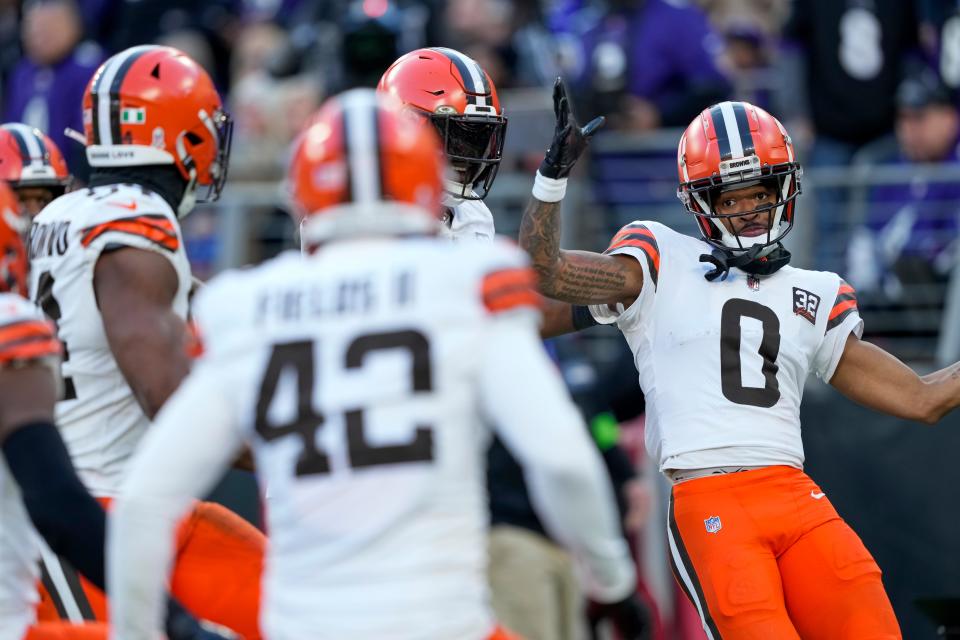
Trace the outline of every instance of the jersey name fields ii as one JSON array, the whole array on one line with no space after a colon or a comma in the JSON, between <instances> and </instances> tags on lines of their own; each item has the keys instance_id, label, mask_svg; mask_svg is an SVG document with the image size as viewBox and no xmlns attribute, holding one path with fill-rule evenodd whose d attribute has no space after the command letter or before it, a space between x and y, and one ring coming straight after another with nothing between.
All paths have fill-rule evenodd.
<instances>
[{"instance_id":1,"label":"jersey name fields ii","mask_svg":"<svg viewBox=\"0 0 960 640\"><path fill-rule=\"evenodd\" d=\"M415 629L424 637L479 637L494 625L486 606L484 456L489 433L484 419L485 400L477 390L486 333L502 312L517 313L532 336L535 332L533 278L522 250L505 242L457 244L426 238L405 240L373 239L336 242L307 257L293 251L255 268L217 276L194 300L194 317L203 351L191 376L215 386L202 396L229 397L231 421L252 447L260 480L269 488L267 523L271 536L264 606L266 630L298 637L313 635L308 625L321 624L326 637L399 637L401 629Z\"/></svg>"}]
</instances>

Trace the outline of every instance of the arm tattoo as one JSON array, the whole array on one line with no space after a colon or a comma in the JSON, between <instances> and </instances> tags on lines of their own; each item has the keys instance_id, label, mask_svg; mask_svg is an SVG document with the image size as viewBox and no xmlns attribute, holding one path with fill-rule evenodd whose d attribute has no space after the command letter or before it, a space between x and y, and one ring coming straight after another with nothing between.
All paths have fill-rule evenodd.
<instances>
[{"instance_id":1,"label":"arm tattoo","mask_svg":"<svg viewBox=\"0 0 960 640\"><path fill-rule=\"evenodd\" d=\"M541 291L548 296L575 304L600 304L618 302L625 298L637 296L639 287L630 292L629 270L625 264L614 258L595 253L582 251L562 251L559 246L560 240L560 203L545 203L532 197L523 214L519 238L521 246L530 254L534 268L539 275Z\"/></svg>"},{"instance_id":2,"label":"arm tattoo","mask_svg":"<svg viewBox=\"0 0 960 640\"><path fill-rule=\"evenodd\" d=\"M520 245L530 254L534 267L545 282L556 268L559 260L560 220L560 203L546 203L531 197L522 217L519 238Z\"/></svg>"}]
</instances>

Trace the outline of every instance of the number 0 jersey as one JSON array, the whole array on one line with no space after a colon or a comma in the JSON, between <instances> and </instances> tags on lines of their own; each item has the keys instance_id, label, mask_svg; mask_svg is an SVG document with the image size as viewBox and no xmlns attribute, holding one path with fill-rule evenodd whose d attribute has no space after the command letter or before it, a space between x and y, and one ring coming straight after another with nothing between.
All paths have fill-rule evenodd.
<instances>
[{"instance_id":1,"label":"number 0 jersey","mask_svg":"<svg viewBox=\"0 0 960 640\"><path fill-rule=\"evenodd\" d=\"M812 371L827 382L832 377L850 333L861 336L863 324L858 313L854 290L836 274L785 267L768 276L756 278L732 268L727 279L708 282L703 275L714 266L699 261L700 256L711 251L709 244L654 222L634 222L622 228L605 253L632 256L642 267L644 278L641 295L629 308L589 307L599 323L617 323L633 352L647 406L646 446L662 469L690 469L737 465L751 466L786 465L802 469L804 458L800 429L800 405L806 376Z\"/></svg>"},{"instance_id":2,"label":"number 0 jersey","mask_svg":"<svg viewBox=\"0 0 960 640\"><path fill-rule=\"evenodd\" d=\"M30 241L31 275L30 296L56 324L65 350L61 368L65 390L55 416L79 475L94 496L115 496L125 467L149 422L116 363L106 337L93 286L94 267L103 253L128 247L153 251L171 260L180 284L172 306L176 313L186 318L191 276L176 215L162 197L137 185L121 184L79 190L56 199L34 219Z\"/></svg>"},{"instance_id":3,"label":"number 0 jersey","mask_svg":"<svg viewBox=\"0 0 960 640\"><path fill-rule=\"evenodd\" d=\"M17 485L10 473L5 460L0 457L0 638L22 638L35 617L34 609L38 600L36 585L39 577L38 563L40 551L39 538L28 517ZM33 304L17 295L10 293L0 293L0 368L16 366L20 363L37 360L48 361L54 368L61 349L52 325Z\"/></svg>"}]
</instances>

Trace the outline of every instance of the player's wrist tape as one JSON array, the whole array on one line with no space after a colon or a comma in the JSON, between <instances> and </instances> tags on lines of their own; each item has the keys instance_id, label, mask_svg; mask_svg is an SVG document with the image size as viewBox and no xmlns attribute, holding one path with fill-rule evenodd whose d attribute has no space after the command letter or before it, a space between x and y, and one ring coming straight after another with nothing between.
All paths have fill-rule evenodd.
<instances>
[{"instance_id":1,"label":"player's wrist tape","mask_svg":"<svg viewBox=\"0 0 960 640\"><path fill-rule=\"evenodd\" d=\"M542 202L559 202L564 198L568 179L564 178L553 179L544 176L538 171L536 175L532 193L534 197Z\"/></svg>"}]
</instances>

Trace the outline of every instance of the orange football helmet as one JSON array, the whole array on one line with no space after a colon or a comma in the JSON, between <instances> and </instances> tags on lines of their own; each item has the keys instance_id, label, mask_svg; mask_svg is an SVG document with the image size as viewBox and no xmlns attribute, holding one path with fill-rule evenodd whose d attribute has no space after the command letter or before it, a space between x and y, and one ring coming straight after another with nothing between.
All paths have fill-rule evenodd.
<instances>
[{"instance_id":1,"label":"orange football helmet","mask_svg":"<svg viewBox=\"0 0 960 640\"><path fill-rule=\"evenodd\" d=\"M194 203L214 201L219 197L226 179L232 130L232 122L210 77L205 70L185 54L171 47L144 45L130 48L111 57L99 67L88 84L83 99L83 110L88 162L94 167L174 165L189 185L182 204L179 213L186 214Z\"/></svg>"},{"instance_id":2,"label":"orange football helmet","mask_svg":"<svg viewBox=\"0 0 960 640\"><path fill-rule=\"evenodd\" d=\"M412 118L399 104L368 89L356 89L328 99L296 141L288 175L292 198L305 245L314 245L334 237L356 234L430 233L437 228L441 210L444 164L440 143L434 131L419 118Z\"/></svg>"},{"instance_id":3,"label":"orange football helmet","mask_svg":"<svg viewBox=\"0 0 960 640\"><path fill-rule=\"evenodd\" d=\"M38 129L19 123L7 123L0 126L0 178L14 188L25 187L45 187L54 191L56 196L62 195L69 183L71 178L66 162L60 150L52 140Z\"/></svg>"},{"instance_id":4,"label":"orange football helmet","mask_svg":"<svg viewBox=\"0 0 960 640\"><path fill-rule=\"evenodd\" d=\"M27 283L28 261L23 239L24 229L24 219L20 216L17 198L10 187L0 180L0 292L12 292L23 296L27 296Z\"/></svg>"},{"instance_id":5,"label":"orange football helmet","mask_svg":"<svg viewBox=\"0 0 960 640\"><path fill-rule=\"evenodd\" d=\"M455 50L446 48L423 48L406 54L393 63L380 79L377 90L391 95L431 120L441 137L447 157L458 177L447 185L447 191L456 197L464 199L484 199L493 184L501 162L507 119L503 114L496 89L486 72L471 58Z\"/></svg>"},{"instance_id":6,"label":"orange football helmet","mask_svg":"<svg viewBox=\"0 0 960 640\"><path fill-rule=\"evenodd\" d=\"M800 180L803 172L796 158L792 141L781 123L764 110L746 102L723 102L703 110L682 134L678 149L679 197L688 211L696 216L701 235L709 243L721 249L739 253L751 249L755 251L776 245L790 232L794 222L795 200L801 192ZM717 214L713 206L721 191L747 187L758 183L771 184L778 197L776 202L743 213ZM723 218L751 215L773 209L767 233L752 237L743 237L729 231L722 223Z\"/></svg>"}]
</instances>

